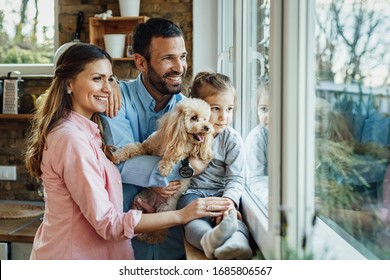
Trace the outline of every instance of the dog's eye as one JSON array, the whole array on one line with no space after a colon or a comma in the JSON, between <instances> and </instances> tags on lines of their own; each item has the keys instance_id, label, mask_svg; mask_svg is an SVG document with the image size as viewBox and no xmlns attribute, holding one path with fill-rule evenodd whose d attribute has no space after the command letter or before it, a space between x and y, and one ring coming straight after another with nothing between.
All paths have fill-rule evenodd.
<instances>
[{"instance_id":1,"label":"dog's eye","mask_svg":"<svg viewBox=\"0 0 390 280\"><path fill-rule=\"evenodd\" d=\"M192 116L191 119L193 121L197 121L198 119L198 117L196 116Z\"/></svg>"}]
</instances>

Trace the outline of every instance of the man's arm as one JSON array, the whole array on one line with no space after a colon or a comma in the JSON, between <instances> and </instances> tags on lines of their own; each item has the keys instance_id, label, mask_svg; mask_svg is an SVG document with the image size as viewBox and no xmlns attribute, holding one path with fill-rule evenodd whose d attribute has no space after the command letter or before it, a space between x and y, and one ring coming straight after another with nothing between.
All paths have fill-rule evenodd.
<instances>
[{"instance_id":1,"label":"man's arm","mask_svg":"<svg viewBox=\"0 0 390 280\"><path fill-rule=\"evenodd\" d=\"M123 183L131 184L144 187L150 187L159 186L161 187L169 185L169 182L182 179L178 171L180 164L176 164L173 169L170 175L166 177L159 175L158 164L160 157L158 156L144 155L146 156L140 156L130 159L123 163L118 165L121 175Z\"/></svg>"}]
</instances>

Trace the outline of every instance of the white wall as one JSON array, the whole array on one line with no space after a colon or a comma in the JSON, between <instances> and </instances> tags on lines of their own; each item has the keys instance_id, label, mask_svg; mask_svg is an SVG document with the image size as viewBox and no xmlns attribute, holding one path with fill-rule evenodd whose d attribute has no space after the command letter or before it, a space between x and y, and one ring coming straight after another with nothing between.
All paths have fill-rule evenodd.
<instances>
[{"instance_id":1,"label":"white wall","mask_svg":"<svg viewBox=\"0 0 390 280\"><path fill-rule=\"evenodd\" d=\"M206 70L209 71L217 71L217 59L218 55L217 51L218 17L218 0L194 0L193 3L193 75L196 75L200 71Z\"/></svg>"}]
</instances>

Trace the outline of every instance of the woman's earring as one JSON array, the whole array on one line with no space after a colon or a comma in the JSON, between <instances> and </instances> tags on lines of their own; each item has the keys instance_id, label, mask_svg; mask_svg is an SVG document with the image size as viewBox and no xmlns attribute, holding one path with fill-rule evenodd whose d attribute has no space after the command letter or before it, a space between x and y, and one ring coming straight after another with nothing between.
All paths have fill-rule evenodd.
<instances>
[{"instance_id":1,"label":"woman's earring","mask_svg":"<svg viewBox=\"0 0 390 280\"><path fill-rule=\"evenodd\" d=\"M67 95L68 93L70 95L72 92L69 88L67 91Z\"/></svg>"}]
</instances>

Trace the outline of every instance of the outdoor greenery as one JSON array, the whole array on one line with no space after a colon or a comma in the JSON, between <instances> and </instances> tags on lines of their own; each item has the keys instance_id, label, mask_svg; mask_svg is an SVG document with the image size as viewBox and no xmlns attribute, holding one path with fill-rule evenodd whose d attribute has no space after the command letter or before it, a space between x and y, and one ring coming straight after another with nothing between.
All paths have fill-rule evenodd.
<instances>
[{"instance_id":1,"label":"outdoor greenery","mask_svg":"<svg viewBox=\"0 0 390 280\"><path fill-rule=\"evenodd\" d=\"M40 13L38 6L38 0L23 0L19 1L16 1L20 3L20 7L11 11L15 17L20 19L18 23L14 26L15 29L12 37L8 31L9 26L5 22L5 14L4 10L0 10L0 63L8 64L13 63L21 63L25 64L32 63L51 63L53 59L54 49L53 39L48 34L50 27L46 26L39 28L38 21ZM31 14L31 10L27 9L30 2L34 4L35 12L32 20L28 19L27 10ZM15 1L3 0L5 7L11 5L11 2L16 2ZM38 34L41 34L42 40L38 40ZM27 32L24 30L30 30Z\"/></svg>"}]
</instances>

